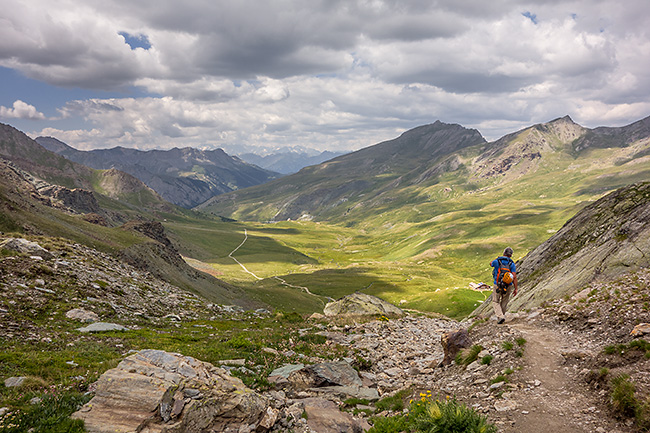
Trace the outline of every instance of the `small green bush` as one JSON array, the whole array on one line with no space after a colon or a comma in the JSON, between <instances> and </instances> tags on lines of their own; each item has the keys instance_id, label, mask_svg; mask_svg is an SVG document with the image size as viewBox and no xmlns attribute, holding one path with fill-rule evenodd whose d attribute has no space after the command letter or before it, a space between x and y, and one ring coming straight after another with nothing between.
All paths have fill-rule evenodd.
<instances>
[{"instance_id":1,"label":"small green bush","mask_svg":"<svg viewBox=\"0 0 650 433\"><path fill-rule=\"evenodd\" d=\"M507 351L511 350L514 348L514 344L513 343L509 341L506 341L502 343L502 348Z\"/></svg>"},{"instance_id":2,"label":"small green bush","mask_svg":"<svg viewBox=\"0 0 650 433\"><path fill-rule=\"evenodd\" d=\"M429 394L420 394L421 398L417 401L412 401L407 415L400 415L384 418L372 418L374 425L367 433L393 433L397 432L430 433L496 433L497 429L493 424L489 423L485 417L477 413L472 409L448 397L445 401L433 400Z\"/></svg>"},{"instance_id":3,"label":"small green bush","mask_svg":"<svg viewBox=\"0 0 650 433\"><path fill-rule=\"evenodd\" d=\"M485 417L480 415L473 410L462 404L459 403L454 399L442 402L438 401L424 403L414 409L412 417L415 418L415 425L418 432L429 432L452 433L456 432L473 433L496 433L497 429L493 424L489 423Z\"/></svg>"},{"instance_id":4,"label":"small green bush","mask_svg":"<svg viewBox=\"0 0 650 433\"><path fill-rule=\"evenodd\" d=\"M381 412L385 410L398 411L402 411L404 407L404 403L403 399L405 398L409 391L407 390L403 390L396 393L395 395L386 397L376 402L375 405L377 411Z\"/></svg>"},{"instance_id":5,"label":"small green bush","mask_svg":"<svg viewBox=\"0 0 650 433\"><path fill-rule=\"evenodd\" d=\"M491 355L487 355L481 358L481 364L486 365L490 365L490 364L494 357Z\"/></svg>"},{"instance_id":6,"label":"small green bush","mask_svg":"<svg viewBox=\"0 0 650 433\"><path fill-rule=\"evenodd\" d=\"M252 342L242 334L240 334L232 338L227 341L227 345L233 348L241 349L245 349L250 348L254 346L254 343Z\"/></svg>"},{"instance_id":7,"label":"small green bush","mask_svg":"<svg viewBox=\"0 0 650 433\"><path fill-rule=\"evenodd\" d=\"M494 384L495 383L503 382L507 382L507 377L504 375L498 375L498 376L491 380L490 383Z\"/></svg>"},{"instance_id":8,"label":"small green bush","mask_svg":"<svg viewBox=\"0 0 650 433\"><path fill-rule=\"evenodd\" d=\"M461 351L457 354L455 360L456 364L466 366L477 360L479 354L484 348L480 345L473 345L470 349Z\"/></svg>"},{"instance_id":9,"label":"small green bush","mask_svg":"<svg viewBox=\"0 0 650 433\"><path fill-rule=\"evenodd\" d=\"M621 374L611 379L612 392L611 390L610 402L615 412L627 417L631 417L635 416L638 404L634 394L635 394L635 385L629 380L630 376L626 374Z\"/></svg>"}]
</instances>

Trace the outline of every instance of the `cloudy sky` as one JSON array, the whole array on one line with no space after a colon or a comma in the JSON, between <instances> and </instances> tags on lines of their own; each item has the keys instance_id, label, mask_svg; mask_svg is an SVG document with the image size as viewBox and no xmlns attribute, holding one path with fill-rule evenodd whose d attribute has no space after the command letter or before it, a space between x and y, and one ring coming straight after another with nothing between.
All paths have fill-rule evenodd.
<instances>
[{"instance_id":1,"label":"cloudy sky","mask_svg":"<svg viewBox=\"0 0 650 433\"><path fill-rule=\"evenodd\" d=\"M353 150L395 137L407 129L439 120L478 129L489 141L529 125L568 115L583 126L622 126L650 115L650 5L647 0L545 0L535 1L499 0L0 0L0 120L33 136L50 135L80 149L122 146L143 149L191 146L235 148L301 146L324 150Z\"/></svg>"}]
</instances>

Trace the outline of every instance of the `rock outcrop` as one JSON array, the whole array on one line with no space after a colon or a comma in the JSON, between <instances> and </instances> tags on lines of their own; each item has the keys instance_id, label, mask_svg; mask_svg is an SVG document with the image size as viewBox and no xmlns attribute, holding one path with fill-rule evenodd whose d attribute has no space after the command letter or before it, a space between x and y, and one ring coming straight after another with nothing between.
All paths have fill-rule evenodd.
<instances>
[{"instance_id":1,"label":"rock outcrop","mask_svg":"<svg viewBox=\"0 0 650 433\"><path fill-rule=\"evenodd\" d=\"M336 301L328 303L324 308L324 312L325 316L331 316L344 315L357 316L378 315L395 316L399 317L404 315L403 311L397 307L377 297L358 292L346 296Z\"/></svg>"},{"instance_id":2,"label":"rock outcrop","mask_svg":"<svg viewBox=\"0 0 650 433\"><path fill-rule=\"evenodd\" d=\"M95 397L72 416L84 420L86 428L90 433L140 432L145 433L198 433L207 431L238 432L243 425L258 427L265 416L269 401L265 397L247 388L240 380L229 375L225 370L187 356L156 350L143 350L124 359L117 367L106 372L98 379Z\"/></svg>"},{"instance_id":3,"label":"rock outcrop","mask_svg":"<svg viewBox=\"0 0 650 433\"><path fill-rule=\"evenodd\" d=\"M39 257L43 259L51 259L53 256L49 251L42 247L36 242L31 241L21 238L9 238L0 242L0 248Z\"/></svg>"},{"instance_id":4,"label":"rock outcrop","mask_svg":"<svg viewBox=\"0 0 650 433\"><path fill-rule=\"evenodd\" d=\"M100 205L92 192L84 189L78 188L71 189L56 185L48 185L47 187L39 188L39 193L44 196L50 197L55 203L60 204L61 207L79 213L96 213L100 212Z\"/></svg>"},{"instance_id":5,"label":"rock outcrop","mask_svg":"<svg viewBox=\"0 0 650 433\"><path fill-rule=\"evenodd\" d=\"M471 347L472 342L467 329L462 329L447 333L442 336L441 341L444 352L444 357L440 365L449 365L454 359L458 352L462 349Z\"/></svg>"},{"instance_id":6,"label":"rock outcrop","mask_svg":"<svg viewBox=\"0 0 650 433\"><path fill-rule=\"evenodd\" d=\"M573 295L591 282L609 280L650 265L650 227L647 223L650 219L650 181L624 187L609 194L581 210L548 240L532 251L517 264L520 287L518 296L512 299L509 306L510 311L539 306L545 301ZM491 296L472 314L491 314Z\"/></svg>"}]
</instances>

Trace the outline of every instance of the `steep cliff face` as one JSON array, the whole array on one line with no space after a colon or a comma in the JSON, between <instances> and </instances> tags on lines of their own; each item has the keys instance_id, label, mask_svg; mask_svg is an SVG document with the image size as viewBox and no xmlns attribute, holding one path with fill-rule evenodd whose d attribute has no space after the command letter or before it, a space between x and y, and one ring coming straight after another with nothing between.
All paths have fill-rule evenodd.
<instances>
[{"instance_id":1,"label":"steep cliff face","mask_svg":"<svg viewBox=\"0 0 650 433\"><path fill-rule=\"evenodd\" d=\"M520 284L520 294L511 301L510 306L512 310L526 309L538 306L545 301L562 298L566 295L571 295L579 291L591 282L611 280L623 274L650 266L650 181L622 188L611 193L585 208L568 221L557 233L518 262L518 276ZM488 300L473 313L491 312Z\"/></svg>"},{"instance_id":2,"label":"steep cliff face","mask_svg":"<svg viewBox=\"0 0 650 433\"><path fill-rule=\"evenodd\" d=\"M588 130L574 122L568 115L545 124L538 124L515 133L507 135L488 145L485 151L478 157L473 165L472 170L477 178L485 178L499 176L506 176L510 179L519 177L535 170L544 155L563 151L575 140L585 135Z\"/></svg>"}]
</instances>

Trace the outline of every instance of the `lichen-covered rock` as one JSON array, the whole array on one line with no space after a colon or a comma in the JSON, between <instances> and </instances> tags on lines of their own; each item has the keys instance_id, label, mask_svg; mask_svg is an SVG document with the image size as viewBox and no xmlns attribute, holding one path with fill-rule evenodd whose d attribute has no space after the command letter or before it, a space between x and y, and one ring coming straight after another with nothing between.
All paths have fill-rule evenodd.
<instances>
[{"instance_id":1,"label":"lichen-covered rock","mask_svg":"<svg viewBox=\"0 0 650 433\"><path fill-rule=\"evenodd\" d=\"M66 312L66 317L73 320L78 320L84 322L98 322L100 318L96 313L83 309L79 308L75 308Z\"/></svg>"},{"instance_id":2,"label":"lichen-covered rock","mask_svg":"<svg viewBox=\"0 0 650 433\"><path fill-rule=\"evenodd\" d=\"M90 433L125 433L129 432L156 433L196 433L210 431L238 430L241 425L258 425L263 421L262 432L270 423L267 409L269 405L268 399L247 388L240 380L229 375L222 369L188 356L156 350L143 350L126 358L115 368L104 373L98 381L95 397L72 416L84 420L86 428Z\"/></svg>"},{"instance_id":3,"label":"lichen-covered rock","mask_svg":"<svg viewBox=\"0 0 650 433\"><path fill-rule=\"evenodd\" d=\"M34 256L38 256L44 259L51 259L53 256L49 251L42 247L36 242L29 241L25 239L21 238L8 238L0 243L0 248L21 253L29 254Z\"/></svg>"},{"instance_id":4,"label":"lichen-covered rock","mask_svg":"<svg viewBox=\"0 0 650 433\"><path fill-rule=\"evenodd\" d=\"M328 362L309 365L291 373L288 377L290 383L297 388L310 388L328 386L361 386L362 382L357 372L351 365L344 361Z\"/></svg>"},{"instance_id":5,"label":"lichen-covered rock","mask_svg":"<svg viewBox=\"0 0 650 433\"><path fill-rule=\"evenodd\" d=\"M326 304L324 311L325 316L348 315L357 315L361 316L368 315L378 315L395 316L400 317L404 315L403 311L392 304L374 296L357 292L346 296L336 301Z\"/></svg>"}]
</instances>

